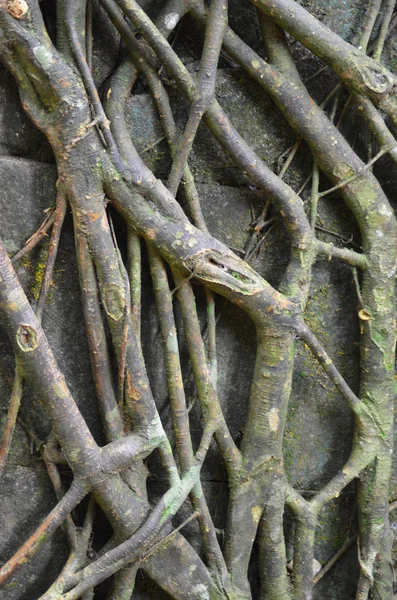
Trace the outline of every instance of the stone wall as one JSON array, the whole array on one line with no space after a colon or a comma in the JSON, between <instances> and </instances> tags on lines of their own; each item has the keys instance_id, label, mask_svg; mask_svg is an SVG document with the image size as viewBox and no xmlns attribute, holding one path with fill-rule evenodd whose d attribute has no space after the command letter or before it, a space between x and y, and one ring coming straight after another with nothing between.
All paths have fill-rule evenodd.
<instances>
[{"instance_id":1,"label":"stone wall","mask_svg":"<svg viewBox=\"0 0 397 600\"><path fill-rule=\"evenodd\" d=\"M344 401L303 344L299 344L285 439L285 460L290 482L309 496L342 466L350 450L353 419ZM56 169L49 145L30 123L19 106L18 94L11 76L0 68L0 234L10 254L18 250L43 221L44 211L54 204ZM36 527L54 505L55 497L38 449L50 430L43 411L27 389L23 396L22 407L0 496L0 562L4 562ZM71 218L68 214L43 325L54 352L79 407L99 443L104 442L95 402L79 295ZM266 200L226 156L202 125L190 160L210 232L243 256L254 215L258 216ZM307 312L308 323L355 391L358 385L358 328L355 317L357 305L350 266L322 258L315 265ZM238 130L262 158L277 169L279 157L295 143L295 135L270 100L224 55L218 74L217 97ZM219 317L218 332L219 395L232 433L238 441L246 415L255 350L253 326L242 312L220 299L216 302ZM127 118L136 147L159 178L167 176L170 160L155 111L144 85L139 87L128 103ZM42 550L0 593L1 600L36 600L57 574L68 552L60 530ZM165 426L171 428L159 334L147 266L144 260L143 342L149 375ZM354 485L350 487L321 514L318 527L316 559L324 564L355 529ZM362 18L361 0L305 0L301 3L347 40L351 40ZM275 286L280 281L288 258L288 237L282 226L278 223L252 258L251 265ZM354 597L358 568L354 545L318 585L316 598L326 600L346 600ZM226 475L215 448L211 448L203 470L204 488L218 528L223 529L227 499ZM320 102L336 82L328 70L317 73L323 65L297 43L291 42L299 70L315 100ZM96 8L95 23L101 24L95 47L94 71L99 87L113 69L118 40ZM336 197L331 196L320 203L319 218L329 232L333 230L359 246L360 242L352 217ZM231 25L261 53L261 42L255 12L242 0L231 0ZM19 264L18 271L30 300L35 301L43 272L46 241ZM0 330L0 414L4 423L12 381L14 364L7 340ZM174 47L194 72L198 68L200 33L188 19L180 31ZM311 171L310 155L304 147L287 174L286 180L297 190ZM162 593L140 576L134 598L163 598ZM387 191L392 191L395 186L386 157L380 161L376 171ZM153 463L149 484L152 494L161 489L161 474ZM185 123L188 106L178 99L175 116L180 127ZM396 68L396 53L393 35L387 53L390 68ZM192 409L192 436L200 434L199 413ZM183 532L197 545L197 529L192 523ZM182 347L185 377L190 380L186 349ZM319 231L319 238L338 243L338 237ZM161 2L145 2L153 13ZM189 508L185 506L176 521L184 519ZM195 287L199 307L203 291ZM344 125L349 136L354 119ZM358 133L357 147L366 142ZM292 525L287 517L285 527L288 532ZM122 231L122 226L115 217L116 229ZM393 492L397 496L397 474ZM254 589L256 574L253 568L252 576ZM187 392L194 399L193 386Z\"/></svg>"}]
</instances>

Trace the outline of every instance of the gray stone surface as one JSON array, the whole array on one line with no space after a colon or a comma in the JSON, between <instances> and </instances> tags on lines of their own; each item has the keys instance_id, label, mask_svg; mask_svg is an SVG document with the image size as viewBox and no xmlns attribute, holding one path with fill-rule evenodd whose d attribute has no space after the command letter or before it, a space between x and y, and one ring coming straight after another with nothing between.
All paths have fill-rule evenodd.
<instances>
[{"instance_id":1,"label":"gray stone surface","mask_svg":"<svg viewBox=\"0 0 397 600\"><path fill-rule=\"evenodd\" d=\"M1 483L0 504L0 563L2 564L11 557L21 544L23 544L52 509L56 503L51 483L46 472L44 465L30 455L28 438L18 425L12 446L9 462L3 479ZM29 563L21 568L17 575L4 584L0 590L0 600L36 600L48 588L48 583L55 579L62 567L67 557L67 548L62 532L58 531L41 548Z\"/></svg>"},{"instance_id":2,"label":"gray stone surface","mask_svg":"<svg viewBox=\"0 0 397 600\"><path fill-rule=\"evenodd\" d=\"M14 79L0 64L0 155L18 156L34 160L38 162L45 162L52 161L52 152L48 143L44 137L33 125L23 110L20 103L18 91Z\"/></svg>"}]
</instances>

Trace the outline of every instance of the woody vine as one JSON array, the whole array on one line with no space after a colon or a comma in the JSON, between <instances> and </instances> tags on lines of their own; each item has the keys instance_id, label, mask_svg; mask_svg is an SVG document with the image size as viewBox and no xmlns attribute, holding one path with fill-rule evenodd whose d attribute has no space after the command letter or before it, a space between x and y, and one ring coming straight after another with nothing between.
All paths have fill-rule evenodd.
<instances>
[{"instance_id":1,"label":"woody vine","mask_svg":"<svg viewBox=\"0 0 397 600\"><path fill-rule=\"evenodd\" d=\"M392 17L394 2L374 0L366 5L365 23L355 46L344 41L293 0L250 0L258 13L267 59L261 58L228 27L228 0L168 0L153 23L135 0L98 0L122 40L119 63L101 98L92 77L92 0L57 0L57 41L49 37L38 0L0 0L0 59L18 83L22 107L52 145L58 172L56 210L45 225L52 232L41 294L35 307L29 303L3 245L0 251L0 309L15 355L15 378L0 453L1 471L6 463L24 383L31 388L51 419L52 433L43 450L48 471L59 496L57 505L23 546L0 568L0 581L4 586L59 526L64 526L71 552L64 568L40 600L92 598L96 585L112 577L111 600L131 599L139 567L174 599L251 599L248 569L255 537L258 541L261 599L310 600L316 579L313 575L315 529L320 511L353 481L358 481L359 530L357 548L360 571L356 599L391 599L393 582L390 561L389 488L392 461L395 340L397 229L393 211L370 167L385 153L397 162L397 95L394 75L381 64L382 49ZM243 260L208 232L188 159L202 120L223 149L261 192L283 221L289 235L290 259L280 286L276 290ZM284 467L282 445L297 343L308 347L353 412L355 425L350 456L342 469L309 499L289 484ZM108 443L99 448L76 405L40 324L67 207L72 210L84 316L97 399ZM296 192L273 172L238 133L215 97L217 67L221 50L246 71L270 97L314 157L309 211ZM325 349L304 321L313 264L319 254L349 263L357 271L357 317L360 327L360 388L357 395L349 386ZM218 398L215 293L244 310L255 324L257 351L247 419L239 448L231 435ZM299 41L334 71L341 81L333 95L343 86L379 146L379 153L365 165L333 122L333 117L311 99L291 57L285 31ZM141 344L141 250L146 245L162 340L175 443L173 448L162 424L148 379ZM138 154L123 117L125 104L139 77L144 78L154 101L173 160L168 181L157 180ZM329 191L337 191L354 216L361 234L362 252L320 241L316 236L317 204ZM200 471L213 438L228 470L229 504L224 541L219 540L201 485ZM203 422L200 444L192 445L173 303L179 306ZM188 12L205 32L199 72L193 77L166 39ZM157 449L169 488L154 506L148 500L144 459ZM201 532L202 556L197 553L171 521L188 498ZM113 536L93 560L86 555L97 505L112 525ZM176 128L163 72L191 105L183 133ZM123 259L109 217L109 204L119 213L126 226L128 262ZM288 570L283 524L286 507L292 513L295 527L292 572ZM193 279L205 287L208 326L202 334L192 283ZM381 7L384 20L371 57L366 53L372 29ZM90 496L83 526L78 528L71 513L85 496ZM59 466L67 462L73 473L73 482L62 496ZM107 327L117 362L116 374L109 356ZM331 188L320 190L320 172L331 182ZM186 212L177 200L183 186Z\"/></svg>"}]
</instances>

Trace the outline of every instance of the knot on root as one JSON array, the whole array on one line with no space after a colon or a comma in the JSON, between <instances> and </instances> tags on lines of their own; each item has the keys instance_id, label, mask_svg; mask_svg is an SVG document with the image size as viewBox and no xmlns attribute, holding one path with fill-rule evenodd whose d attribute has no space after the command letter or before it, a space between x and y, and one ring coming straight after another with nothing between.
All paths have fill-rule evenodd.
<instances>
[{"instance_id":1,"label":"knot on root","mask_svg":"<svg viewBox=\"0 0 397 600\"><path fill-rule=\"evenodd\" d=\"M223 254L216 250L204 250L203 252L193 255L184 261L185 266L197 278L224 286L234 291L247 295L252 295L260 291L263 286L262 280L252 268L238 258L230 254Z\"/></svg>"},{"instance_id":2,"label":"knot on root","mask_svg":"<svg viewBox=\"0 0 397 600\"><path fill-rule=\"evenodd\" d=\"M102 299L105 310L109 317L116 321L120 320L124 313L126 302L124 290L119 286L115 284L105 284L102 288Z\"/></svg>"},{"instance_id":3,"label":"knot on root","mask_svg":"<svg viewBox=\"0 0 397 600\"><path fill-rule=\"evenodd\" d=\"M37 338L37 334L34 328L29 325L20 325L17 331L16 338L18 345L23 352L30 352L37 348L38 343Z\"/></svg>"},{"instance_id":4,"label":"knot on root","mask_svg":"<svg viewBox=\"0 0 397 600\"><path fill-rule=\"evenodd\" d=\"M13 18L20 19L24 18L30 8L25 0L5 0L7 1L2 0L0 3L0 7L4 7L7 13L11 15Z\"/></svg>"},{"instance_id":5,"label":"knot on root","mask_svg":"<svg viewBox=\"0 0 397 600\"><path fill-rule=\"evenodd\" d=\"M362 79L362 83L371 91L379 94L383 94L389 91L393 86L395 82L393 75L385 68L382 65L360 59L358 62L358 69Z\"/></svg>"}]
</instances>

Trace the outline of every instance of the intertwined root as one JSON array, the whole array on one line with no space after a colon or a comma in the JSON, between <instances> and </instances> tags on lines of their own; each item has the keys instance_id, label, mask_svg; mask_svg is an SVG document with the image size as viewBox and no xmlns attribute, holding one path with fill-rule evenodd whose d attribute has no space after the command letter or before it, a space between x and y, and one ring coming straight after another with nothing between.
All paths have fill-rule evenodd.
<instances>
[{"instance_id":1,"label":"intertwined root","mask_svg":"<svg viewBox=\"0 0 397 600\"><path fill-rule=\"evenodd\" d=\"M260 546L259 567L263 598L312 598L315 534L320 511L354 479L360 478L359 527L359 559L361 574L356 599L365 600L374 585L383 600L390 597L391 578L384 576L388 562L388 490L391 469L392 405L394 391L396 222L388 201L370 168L386 152L395 160L396 143L377 108L396 121L394 76L384 67L337 36L292 0L251 0L257 8L268 60L261 58L227 26L227 0L212 0L207 8L202 1L169 0L154 23L135 0L99 0L123 41L120 60L102 104L92 74L92 9L91 0L58 0L58 50L46 33L38 0L0 2L0 58L17 80L25 110L51 143L58 167L58 198L42 291L35 314L24 293L3 246L0 253L0 305L17 360L16 382L0 458L4 468L25 379L46 409L54 430L43 455L59 499L58 505L20 550L0 570L0 582L6 581L58 526L65 522L71 553L65 568L41 600L86 598L97 584L115 574L113 598L130 598L139 565L175 599L250 599L248 568L256 535ZM277 219L268 215L271 204L290 235L290 258L283 280L277 290L231 250L209 234L188 160L202 119L221 146L268 199L256 226L259 232ZM289 484L284 467L282 444L291 389L296 338L305 343L355 415L355 431L348 463L309 500ZM102 449L96 444L55 360L40 321L54 265L67 201L72 209L84 315L97 398L107 442ZM312 152L314 162L309 216L300 195L273 173L240 135L215 97L216 72L222 47L265 90ZM360 393L353 391L304 320L314 260L321 254L340 259L363 271L361 286L355 273L361 340ZM240 449L231 436L217 392L215 291L247 312L257 327L257 351L247 418ZM339 89L330 118L309 96L290 54L285 29L339 74L382 148L378 154L365 165L334 125ZM144 76L157 108L172 157L172 166L167 184L157 179L138 155L124 119L124 106L139 75ZM141 239L146 242L160 328L173 425L174 449L161 421L147 374L141 343ZM319 198L336 191L354 215L362 237L362 252L333 246L315 237ZM213 437L227 468L230 497L224 543L222 548L200 481L201 469ZM204 46L197 78L193 76L166 39L187 11L204 30ZM202 434L197 446L193 444L177 334L185 338L202 417ZM203 560L172 524L172 519L188 497L200 528ZM144 459L157 449L169 487L153 507L148 500ZM95 503L105 512L114 533L99 557L87 561ZM185 129L180 138L161 73L162 69L191 104ZM283 524L286 505L293 515L296 530L290 587ZM125 222L128 262L124 260L106 207L110 201ZM207 327L202 334L191 279L206 286ZM87 493L91 499L83 527L77 528L70 513ZM75 479L64 496L57 465L66 459ZM176 198L182 181L185 189L186 214ZM329 178L332 187L320 192L320 170ZM110 333L117 369L110 360L106 330ZM181 331L177 331L174 302L180 306ZM376 22L371 8L365 30ZM295 144L288 166L300 145Z\"/></svg>"}]
</instances>

